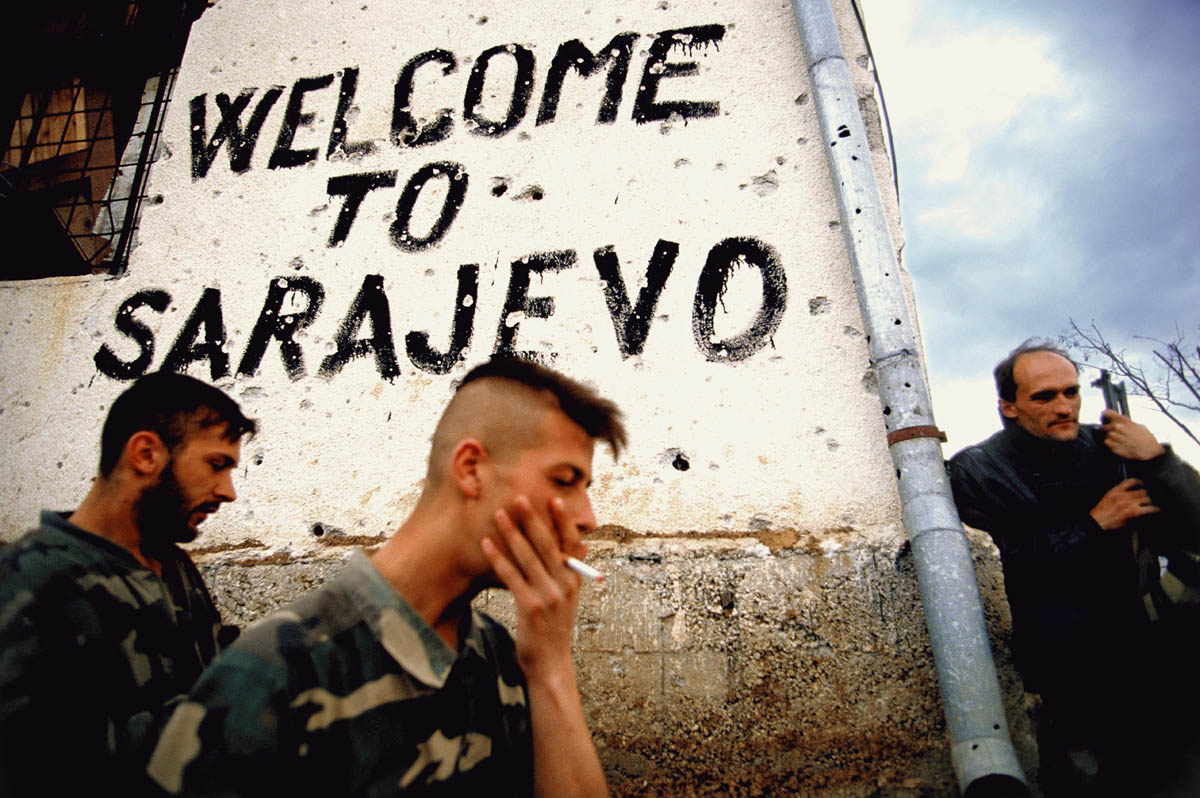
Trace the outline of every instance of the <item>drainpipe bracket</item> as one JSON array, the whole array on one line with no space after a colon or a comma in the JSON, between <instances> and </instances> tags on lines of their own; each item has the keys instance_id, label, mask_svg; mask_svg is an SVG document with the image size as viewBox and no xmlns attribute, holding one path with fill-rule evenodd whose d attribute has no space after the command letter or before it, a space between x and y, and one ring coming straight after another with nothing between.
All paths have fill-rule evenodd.
<instances>
[{"instance_id":1,"label":"drainpipe bracket","mask_svg":"<svg viewBox=\"0 0 1200 798\"><path fill-rule=\"evenodd\" d=\"M887 442L889 447L899 442L912 439L928 437L935 438L944 443L947 442L947 437L945 432L933 425L923 425L899 429L888 433L887 438Z\"/></svg>"}]
</instances>

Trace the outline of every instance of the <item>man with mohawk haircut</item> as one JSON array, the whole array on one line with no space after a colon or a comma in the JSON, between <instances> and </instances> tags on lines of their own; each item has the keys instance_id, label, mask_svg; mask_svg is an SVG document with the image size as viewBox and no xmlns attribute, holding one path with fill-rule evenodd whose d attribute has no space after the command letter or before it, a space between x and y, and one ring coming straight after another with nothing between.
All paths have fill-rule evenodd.
<instances>
[{"instance_id":1,"label":"man with mohawk haircut","mask_svg":"<svg viewBox=\"0 0 1200 798\"><path fill-rule=\"evenodd\" d=\"M607 441L615 458L626 441L618 409L592 390L540 365L513 358L496 358L467 373L434 431L425 487L411 515L375 554L356 553L340 576L248 630L203 676L167 726L148 771L168 793L188 795L281 793L359 795L468 795L606 796L603 772L584 719L570 645L581 581L566 561L586 554L581 538L596 526L588 495L595 439ZM499 623L472 609L471 600L486 588L499 586L512 592L519 622L515 642Z\"/></svg>"}]
</instances>

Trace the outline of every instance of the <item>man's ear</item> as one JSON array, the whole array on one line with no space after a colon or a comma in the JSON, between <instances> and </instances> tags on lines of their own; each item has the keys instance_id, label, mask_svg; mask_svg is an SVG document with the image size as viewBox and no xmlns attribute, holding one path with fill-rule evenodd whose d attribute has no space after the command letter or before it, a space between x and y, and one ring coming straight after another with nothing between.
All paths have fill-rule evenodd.
<instances>
[{"instance_id":1,"label":"man's ear","mask_svg":"<svg viewBox=\"0 0 1200 798\"><path fill-rule=\"evenodd\" d=\"M151 431L144 430L133 433L127 441L123 453L123 458L136 475L143 476L151 476L157 473L165 464L169 458L169 453L166 446L158 435Z\"/></svg>"},{"instance_id":2,"label":"man's ear","mask_svg":"<svg viewBox=\"0 0 1200 798\"><path fill-rule=\"evenodd\" d=\"M466 498L475 499L479 497L482 491L483 479L481 471L487 460L487 453L482 443L472 437L459 442L452 451L450 462L450 472L455 484L462 495Z\"/></svg>"},{"instance_id":3,"label":"man's ear","mask_svg":"<svg viewBox=\"0 0 1200 798\"><path fill-rule=\"evenodd\" d=\"M1003 417L1015 419L1018 415L1018 412L1015 406L1015 403L1002 398L998 400L999 411Z\"/></svg>"}]
</instances>

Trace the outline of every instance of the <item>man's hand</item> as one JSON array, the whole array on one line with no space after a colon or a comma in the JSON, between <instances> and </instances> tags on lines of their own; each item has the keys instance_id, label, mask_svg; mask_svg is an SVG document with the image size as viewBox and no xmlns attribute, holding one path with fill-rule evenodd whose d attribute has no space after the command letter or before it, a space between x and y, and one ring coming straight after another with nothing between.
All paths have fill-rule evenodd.
<instances>
[{"instance_id":1,"label":"man's hand","mask_svg":"<svg viewBox=\"0 0 1200 798\"><path fill-rule=\"evenodd\" d=\"M1145 426L1138 424L1127 417L1113 410L1104 410L1101 416L1102 422L1101 428L1105 434L1104 443L1114 454L1125 459L1143 461L1152 459L1163 454L1165 449Z\"/></svg>"},{"instance_id":2,"label":"man's hand","mask_svg":"<svg viewBox=\"0 0 1200 798\"><path fill-rule=\"evenodd\" d=\"M567 521L563 500L556 497L549 502L549 521L535 512L526 496L517 496L511 512L499 509L495 514L497 539L484 538L481 545L495 572L514 597L518 618L516 653L527 681L533 742L535 795L539 798L605 798L608 794L605 778L583 714L570 645L582 578L564 564L567 555L584 558L587 548L580 540L580 529Z\"/></svg>"},{"instance_id":3,"label":"man's hand","mask_svg":"<svg viewBox=\"0 0 1200 798\"><path fill-rule=\"evenodd\" d=\"M538 668L566 667L573 674L570 644L578 602L581 578L564 564L568 555L582 559L588 548L580 540L579 530L565 521L565 509L560 498L552 499L548 506L549 519L536 513L526 496L518 496L511 511L497 510L495 520L501 547L492 539L483 539L483 549L496 574L513 595L518 617L516 648L520 664L529 679Z\"/></svg>"},{"instance_id":4,"label":"man's hand","mask_svg":"<svg viewBox=\"0 0 1200 798\"><path fill-rule=\"evenodd\" d=\"M1108 491L1090 513L1103 530L1119 529L1125 525L1128 520L1140 516L1158 512L1159 508L1153 504L1140 479L1129 478L1123 481Z\"/></svg>"}]
</instances>

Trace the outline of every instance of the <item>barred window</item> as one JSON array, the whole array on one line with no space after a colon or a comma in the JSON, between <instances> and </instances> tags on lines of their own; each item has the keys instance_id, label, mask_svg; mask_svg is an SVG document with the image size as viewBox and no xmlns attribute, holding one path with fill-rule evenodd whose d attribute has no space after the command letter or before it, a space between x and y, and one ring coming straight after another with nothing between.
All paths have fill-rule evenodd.
<instances>
[{"instance_id":1,"label":"barred window","mask_svg":"<svg viewBox=\"0 0 1200 798\"><path fill-rule=\"evenodd\" d=\"M15 79L0 94L0 149L0 228L5 244L0 255L0 280L32 279L55 276L122 272L134 244L149 167L154 162L164 114L190 25L207 4L193 0L17 0L9 28L18 44L9 54L6 73Z\"/></svg>"}]
</instances>

